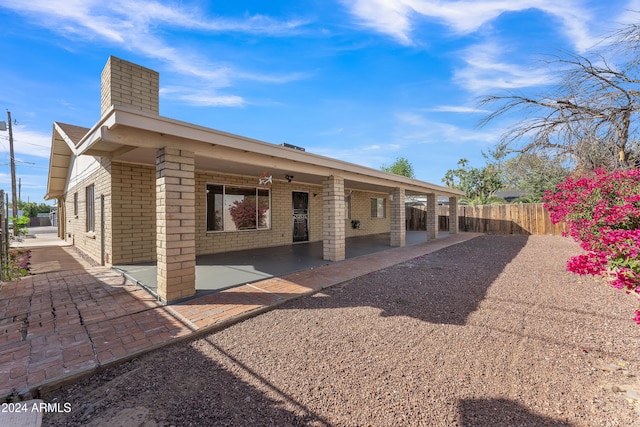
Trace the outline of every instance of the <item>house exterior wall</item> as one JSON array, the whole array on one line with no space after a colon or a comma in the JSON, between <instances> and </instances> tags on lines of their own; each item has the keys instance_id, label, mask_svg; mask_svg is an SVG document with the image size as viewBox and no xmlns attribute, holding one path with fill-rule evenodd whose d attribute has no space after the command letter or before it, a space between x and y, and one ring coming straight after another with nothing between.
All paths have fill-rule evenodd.
<instances>
[{"instance_id":1,"label":"house exterior wall","mask_svg":"<svg viewBox=\"0 0 640 427\"><path fill-rule=\"evenodd\" d=\"M255 187L257 183L257 177L232 176L201 171L196 171L196 251L198 255L291 244L293 239L293 225L292 192L307 192L309 196L309 242L319 241L323 240L322 186L274 181L271 187L271 230L236 231L230 232L206 232L206 184L222 184ZM387 193L364 193L354 191L351 196L352 200L352 219L360 219L362 224L360 230L352 230L351 219L345 219L345 227L347 237L390 232L390 213L388 199L386 217L382 219L371 218L370 205L372 197L385 198Z\"/></svg>"},{"instance_id":2,"label":"house exterior wall","mask_svg":"<svg viewBox=\"0 0 640 427\"><path fill-rule=\"evenodd\" d=\"M292 192L296 191L309 193L309 241L317 241L322 239L322 207L321 186L317 186L279 181L274 181L271 187L271 230L261 230L218 232L206 230L206 184L220 184L253 187L257 187L257 177L249 177L225 175L201 171L196 171L196 254L208 254L255 248L275 246L291 244L293 239L293 219Z\"/></svg>"},{"instance_id":3,"label":"house exterior wall","mask_svg":"<svg viewBox=\"0 0 640 427\"><path fill-rule=\"evenodd\" d=\"M390 205L388 193L358 192L354 191L351 195L351 218L346 220L345 229L346 238L351 237L368 235L373 234L385 233L390 231ZM385 218L371 218L371 198L385 198ZM360 229L354 229L351 224L352 220L360 220ZM347 189L346 194L350 193Z\"/></svg>"},{"instance_id":4,"label":"house exterior wall","mask_svg":"<svg viewBox=\"0 0 640 427\"><path fill-rule=\"evenodd\" d=\"M156 214L155 167L104 160L95 167L93 172L78 181L67 193L64 200L67 226L65 239L71 242L97 262L101 259L99 235L99 196L105 194L105 264L124 264L156 260ZM275 181L271 187L271 230L259 230L223 232L206 232L206 184L218 184L256 187L257 177L234 176L196 170L195 200L196 204L196 255L209 254L256 248L291 244L293 239L292 192L307 192L309 196L309 242L321 241L323 224L322 209L322 187L302 183ZM387 193L360 192L354 191L351 195L351 218L345 218L345 235L349 237L390 232L390 205ZM86 210L85 203L85 188L93 183L95 188L96 233L85 233ZM386 198L386 218L371 218L371 198ZM77 190L79 199L78 216L73 214L73 195ZM361 229L352 229L351 219L361 220Z\"/></svg>"},{"instance_id":5,"label":"house exterior wall","mask_svg":"<svg viewBox=\"0 0 640 427\"><path fill-rule=\"evenodd\" d=\"M111 162L107 159L101 159L90 157L81 157L74 160L70 173L68 192L64 196L64 216L66 223L64 239L74 245L97 262L101 262L101 221L104 221L104 227L105 233L104 237L105 263L109 264L111 260L111 219L112 215L111 202ZM86 232L87 208L87 203L93 203L95 221L93 232ZM86 201L86 188L94 184L94 195L93 200ZM100 199L104 195L104 218L101 218ZM74 194L77 194L77 212L75 212Z\"/></svg>"},{"instance_id":6,"label":"house exterior wall","mask_svg":"<svg viewBox=\"0 0 640 427\"><path fill-rule=\"evenodd\" d=\"M112 238L113 242L113 264L122 264L156 260L156 207L155 168L150 166L113 162L112 166L113 218Z\"/></svg>"}]
</instances>

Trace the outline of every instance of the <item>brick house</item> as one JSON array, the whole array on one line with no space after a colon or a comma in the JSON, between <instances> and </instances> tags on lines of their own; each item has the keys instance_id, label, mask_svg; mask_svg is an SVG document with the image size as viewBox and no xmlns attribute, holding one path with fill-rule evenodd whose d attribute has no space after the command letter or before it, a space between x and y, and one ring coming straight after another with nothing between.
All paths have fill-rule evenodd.
<instances>
[{"instance_id":1,"label":"brick house","mask_svg":"<svg viewBox=\"0 0 640 427\"><path fill-rule=\"evenodd\" d=\"M452 216L456 211L457 199L462 193L448 188L309 153L295 147L275 145L159 116L159 76L157 72L111 56L102 73L101 119L92 127L87 128L55 122L53 126L51 155L46 199L58 199L58 235L104 266L150 261L157 262L158 296L168 303L194 294L196 255L317 241L322 241L324 259L337 262L345 258L345 241L347 237L390 232L391 246L405 246L405 194L425 196L429 207L425 240L437 238L436 196L449 197Z\"/></svg>"}]
</instances>

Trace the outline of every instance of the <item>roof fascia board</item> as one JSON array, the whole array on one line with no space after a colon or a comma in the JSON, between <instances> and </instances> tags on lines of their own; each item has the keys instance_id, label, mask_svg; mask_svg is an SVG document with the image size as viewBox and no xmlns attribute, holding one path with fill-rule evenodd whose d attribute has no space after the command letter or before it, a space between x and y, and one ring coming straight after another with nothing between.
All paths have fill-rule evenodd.
<instances>
[{"instance_id":1,"label":"roof fascia board","mask_svg":"<svg viewBox=\"0 0 640 427\"><path fill-rule=\"evenodd\" d=\"M54 128L55 130L65 142L74 155L76 152L76 147L72 140L71 139L57 122L54 122ZM52 145L52 150L53 148L53 143ZM54 140L55 142L55 137Z\"/></svg>"}]
</instances>

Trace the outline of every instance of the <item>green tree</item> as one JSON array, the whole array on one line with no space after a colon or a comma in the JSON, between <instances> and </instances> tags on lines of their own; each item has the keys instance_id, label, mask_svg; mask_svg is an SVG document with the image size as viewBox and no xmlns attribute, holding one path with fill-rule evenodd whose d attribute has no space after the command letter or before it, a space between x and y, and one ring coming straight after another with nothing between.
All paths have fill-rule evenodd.
<instances>
[{"instance_id":1,"label":"green tree","mask_svg":"<svg viewBox=\"0 0 640 427\"><path fill-rule=\"evenodd\" d=\"M38 204L34 202L30 202L18 201L18 208L23 211L23 215L29 218L37 216L37 214L42 213L49 213L51 210L53 208L45 203Z\"/></svg>"},{"instance_id":2,"label":"green tree","mask_svg":"<svg viewBox=\"0 0 640 427\"><path fill-rule=\"evenodd\" d=\"M394 163L389 166L382 165L380 169L384 171L411 178L415 178L413 167L407 159L403 157L398 157Z\"/></svg>"},{"instance_id":3,"label":"green tree","mask_svg":"<svg viewBox=\"0 0 640 427\"><path fill-rule=\"evenodd\" d=\"M506 188L524 191L527 202L540 202L542 198L547 190L552 190L570 174L571 168L565 163L556 158L551 158L543 153L522 153L504 161L501 166L504 185Z\"/></svg>"},{"instance_id":4,"label":"green tree","mask_svg":"<svg viewBox=\"0 0 640 427\"><path fill-rule=\"evenodd\" d=\"M460 203L475 204L486 204L504 202L504 200L499 199L494 196L495 192L503 188L503 185L499 169L493 164L488 164L481 168L477 168L469 167L469 161L463 158L458 161L459 168L448 170L442 180L446 186L460 190L465 192L465 198Z\"/></svg>"},{"instance_id":5,"label":"green tree","mask_svg":"<svg viewBox=\"0 0 640 427\"><path fill-rule=\"evenodd\" d=\"M510 190L519 190L525 192L526 196L516 201L522 203L535 203L540 202L546 191L555 189L556 185L563 181L572 171L567 156L553 156L543 152L532 152L514 153L502 142L486 153L482 153L488 164L494 168L503 184L503 189Z\"/></svg>"}]
</instances>

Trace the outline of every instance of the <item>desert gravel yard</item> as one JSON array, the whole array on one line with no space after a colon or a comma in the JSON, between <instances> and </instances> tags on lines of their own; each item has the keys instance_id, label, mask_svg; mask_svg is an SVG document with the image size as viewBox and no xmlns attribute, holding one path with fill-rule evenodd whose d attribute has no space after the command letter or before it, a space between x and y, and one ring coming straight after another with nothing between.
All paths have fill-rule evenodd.
<instances>
[{"instance_id":1,"label":"desert gravel yard","mask_svg":"<svg viewBox=\"0 0 640 427\"><path fill-rule=\"evenodd\" d=\"M567 258L580 250L570 239L547 236L483 236L334 287L312 296L289 302L269 312L199 338L167 347L113 368L44 397L45 402L72 403L71 413L44 414L44 426L67 426L312 426L640 426L640 378L640 328L632 320L636 300L591 278L583 278L564 271Z\"/></svg>"}]
</instances>

